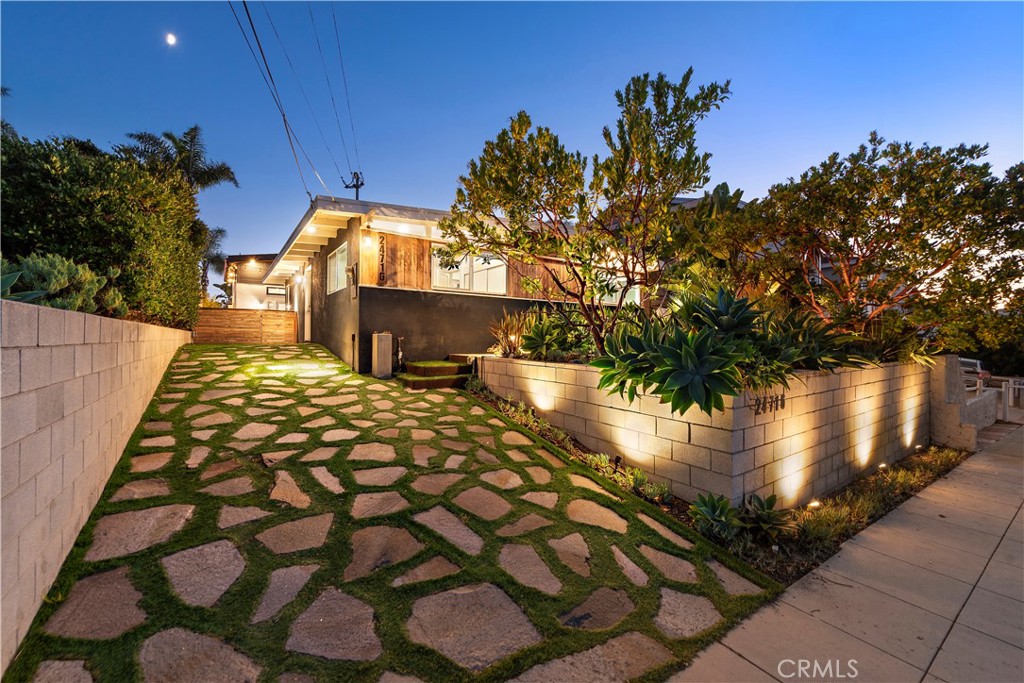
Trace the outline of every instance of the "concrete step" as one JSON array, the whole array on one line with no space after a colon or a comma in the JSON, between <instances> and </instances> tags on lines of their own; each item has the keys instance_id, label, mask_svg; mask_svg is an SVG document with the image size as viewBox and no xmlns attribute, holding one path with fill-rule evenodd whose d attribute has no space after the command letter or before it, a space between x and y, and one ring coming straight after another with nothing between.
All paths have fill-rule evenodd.
<instances>
[{"instance_id":1,"label":"concrete step","mask_svg":"<svg viewBox=\"0 0 1024 683\"><path fill-rule=\"evenodd\" d=\"M472 366L468 364L445 361L417 361L407 363L407 370L409 374L425 377L450 376L453 375L470 374L472 370Z\"/></svg>"},{"instance_id":2,"label":"concrete step","mask_svg":"<svg viewBox=\"0 0 1024 683\"><path fill-rule=\"evenodd\" d=\"M462 388L466 382L472 375L467 373L435 376L425 376L406 373L396 375L396 378L406 386L413 389Z\"/></svg>"}]
</instances>

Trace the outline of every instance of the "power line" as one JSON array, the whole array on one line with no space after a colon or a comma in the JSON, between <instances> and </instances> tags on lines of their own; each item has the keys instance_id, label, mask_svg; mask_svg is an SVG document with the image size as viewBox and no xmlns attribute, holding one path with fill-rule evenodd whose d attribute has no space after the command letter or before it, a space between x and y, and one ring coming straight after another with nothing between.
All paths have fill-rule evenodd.
<instances>
[{"instance_id":1,"label":"power line","mask_svg":"<svg viewBox=\"0 0 1024 683\"><path fill-rule=\"evenodd\" d=\"M362 170L354 126L354 120L347 82L347 77L342 53L339 30L333 2L331 8L339 60L341 67L346 100L348 110L350 126L355 154L357 161L357 168L360 170L360 179L362 175Z\"/></svg>"},{"instance_id":2,"label":"power line","mask_svg":"<svg viewBox=\"0 0 1024 683\"><path fill-rule=\"evenodd\" d=\"M256 51L253 47L233 5L229 0L228 4L264 81L281 116L288 140L304 189L312 201L312 196L306 183L296 151L296 145L316 177L326 192L330 192L288 120L281 98L260 40L246 0L241 1L260 56L256 57ZM259 59L262 58L262 66Z\"/></svg>"},{"instance_id":3,"label":"power line","mask_svg":"<svg viewBox=\"0 0 1024 683\"><path fill-rule=\"evenodd\" d=\"M316 25L311 2L307 0L307 6L311 24L319 54L336 121L337 127L342 143L348 167L351 173L352 167L337 107L332 85L329 76Z\"/></svg>"},{"instance_id":4,"label":"power line","mask_svg":"<svg viewBox=\"0 0 1024 683\"><path fill-rule=\"evenodd\" d=\"M265 2L260 4L262 4L269 23L288 64L291 69L297 85L306 103L322 141L340 178L342 174L339 167L334 153L326 138L310 100L305 90L302 86L300 77L293 63L270 15L269 11Z\"/></svg>"}]
</instances>

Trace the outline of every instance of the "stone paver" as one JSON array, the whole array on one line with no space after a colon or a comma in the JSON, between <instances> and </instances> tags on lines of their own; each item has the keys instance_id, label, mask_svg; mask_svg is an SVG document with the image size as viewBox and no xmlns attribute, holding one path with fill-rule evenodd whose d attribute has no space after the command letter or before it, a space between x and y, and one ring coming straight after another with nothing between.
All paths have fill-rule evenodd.
<instances>
[{"instance_id":1,"label":"stone paver","mask_svg":"<svg viewBox=\"0 0 1024 683\"><path fill-rule=\"evenodd\" d=\"M178 552L162 558L161 563L174 590L183 601L193 606L212 607L227 590L234 584L245 568L245 561L232 542L227 540L222 540Z\"/></svg>"},{"instance_id":2,"label":"stone paver","mask_svg":"<svg viewBox=\"0 0 1024 683\"><path fill-rule=\"evenodd\" d=\"M454 574L460 571L460 567L451 562L444 557L436 556L427 561L392 581L391 585L394 587L440 578Z\"/></svg>"},{"instance_id":3,"label":"stone paver","mask_svg":"<svg viewBox=\"0 0 1024 683\"><path fill-rule=\"evenodd\" d=\"M251 618L251 623L258 623L272 618L283 608L295 598L319 567L318 565L298 565L276 569L271 573L268 586L256 611Z\"/></svg>"},{"instance_id":4,"label":"stone paver","mask_svg":"<svg viewBox=\"0 0 1024 683\"><path fill-rule=\"evenodd\" d=\"M406 625L411 640L436 650L460 666L475 671L481 670L523 648L541 641L541 636L517 604L501 589L491 584L482 583L461 587L419 599L413 604L411 616ZM457 614L459 619L450 618Z\"/></svg>"},{"instance_id":5,"label":"stone paver","mask_svg":"<svg viewBox=\"0 0 1024 683\"><path fill-rule=\"evenodd\" d=\"M93 532L93 542L85 557L86 561L97 561L130 554L140 551L166 541L177 532L181 530L192 516L196 506L179 504L148 508L141 510L124 512L102 517L97 523Z\"/></svg>"},{"instance_id":6,"label":"stone paver","mask_svg":"<svg viewBox=\"0 0 1024 683\"><path fill-rule=\"evenodd\" d=\"M643 586L647 585L649 578L647 574L631 559L616 546L612 546L613 555L617 563L625 576L636 586Z\"/></svg>"},{"instance_id":7,"label":"stone paver","mask_svg":"<svg viewBox=\"0 0 1024 683\"><path fill-rule=\"evenodd\" d=\"M535 491L520 496L521 499L552 510L557 504L558 498L558 494L553 492Z\"/></svg>"},{"instance_id":8,"label":"stone paver","mask_svg":"<svg viewBox=\"0 0 1024 683\"><path fill-rule=\"evenodd\" d=\"M535 666L513 680L520 683L618 683L635 678L646 672L672 661L673 657L670 651L658 642L637 632L629 632L585 651Z\"/></svg>"},{"instance_id":9,"label":"stone paver","mask_svg":"<svg viewBox=\"0 0 1024 683\"><path fill-rule=\"evenodd\" d=\"M324 466L310 468L310 472L315 479L330 492L336 494L343 494L345 490L339 479Z\"/></svg>"},{"instance_id":10,"label":"stone paver","mask_svg":"<svg viewBox=\"0 0 1024 683\"><path fill-rule=\"evenodd\" d=\"M111 503L126 500L136 500L166 495L170 494L170 489L166 479L144 479L129 482L120 488L110 499Z\"/></svg>"},{"instance_id":11,"label":"stone paver","mask_svg":"<svg viewBox=\"0 0 1024 683\"><path fill-rule=\"evenodd\" d=\"M287 650L335 660L370 661L378 658L383 651L381 643L375 632L375 615L371 606L335 588L326 588L309 608L296 618L291 627L286 645Z\"/></svg>"},{"instance_id":12,"label":"stone paver","mask_svg":"<svg viewBox=\"0 0 1024 683\"><path fill-rule=\"evenodd\" d=\"M146 683L207 683L214 680L220 683L254 683L261 672L261 667L247 657L218 639L192 632L182 628L171 628L152 635L144 642L139 652L139 660Z\"/></svg>"},{"instance_id":13,"label":"stone paver","mask_svg":"<svg viewBox=\"0 0 1024 683\"><path fill-rule=\"evenodd\" d=\"M128 567L119 568L84 578L75 583L63 604L46 624L44 630L53 635L70 638L99 639L114 638L143 623L147 615L139 606L142 595L132 584L128 577Z\"/></svg>"},{"instance_id":14,"label":"stone paver","mask_svg":"<svg viewBox=\"0 0 1024 683\"><path fill-rule=\"evenodd\" d=\"M521 535L552 524L550 520L533 513L530 513L515 521L500 528L495 532L497 536L504 537L512 537Z\"/></svg>"},{"instance_id":15,"label":"stone paver","mask_svg":"<svg viewBox=\"0 0 1024 683\"><path fill-rule=\"evenodd\" d=\"M93 678L85 667L85 662L81 660L48 660L41 663L31 683L93 683Z\"/></svg>"},{"instance_id":16,"label":"stone paver","mask_svg":"<svg viewBox=\"0 0 1024 683\"><path fill-rule=\"evenodd\" d=\"M343 575L344 581L351 581L367 576L378 569L410 559L425 547L406 530L387 526L377 526L360 529L353 533L351 540L353 556Z\"/></svg>"},{"instance_id":17,"label":"stone paver","mask_svg":"<svg viewBox=\"0 0 1024 683\"><path fill-rule=\"evenodd\" d=\"M394 448L391 444L375 443L361 443L354 446L348 457L349 460L359 460L383 462L392 462L396 457L396 453Z\"/></svg>"},{"instance_id":18,"label":"stone paver","mask_svg":"<svg viewBox=\"0 0 1024 683\"><path fill-rule=\"evenodd\" d=\"M664 576L670 580L682 583L692 583L697 581L696 569L691 562L642 544L640 551Z\"/></svg>"},{"instance_id":19,"label":"stone paver","mask_svg":"<svg viewBox=\"0 0 1024 683\"><path fill-rule=\"evenodd\" d=\"M138 456L131 458L130 471L134 473L150 472L163 468L171 459L174 453L166 452Z\"/></svg>"},{"instance_id":20,"label":"stone paver","mask_svg":"<svg viewBox=\"0 0 1024 683\"><path fill-rule=\"evenodd\" d=\"M704 597L680 592L665 587L661 588L661 598L658 612L654 619L655 626L667 637L673 639L689 638L715 625L721 620L721 616L711 601Z\"/></svg>"},{"instance_id":21,"label":"stone paver","mask_svg":"<svg viewBox=\"0 0 1024 683\"><path fill-rule=\"evenodd\" d=\"M562 538L548 540L548 544L556 553L560 561L576 573L587 578L591 575L590 564L590 550L583 536L577 532Z\"/></svg>"},{"instance_id":22,"label":"stone paver","mask_svg":"<svg viewBox=\"0 0 1024 683\"><path fill-rule=\"evenodd\" d=\"M239 440L261 439L265 438L274 433L277 429L276 425L261 423L250 423L233 433L233 438Z\"/></svg>"},{"instance_id":23,"label":"stone paver","mask_svg":"<svg viewBox=\"0 0 1024 683\"><path fill-rule=\"evenodd\" d=\"M467 475L454 473L441 473L437 474L420 475L411 485L411 488L421 493L432 495L440 495L454 484L464 478Z\"/></svg>"},{"instance_id":24,"label":"stone paver","mask_svg":"<svg viewBox=\"0 0 1024 683\"><path fill-rule=\"evenodd\" d=\"M454 503L466 511L489 521L496 520L509 512L512 507L504 498L497 494L481 487L475 487L462 492L452 499Z\"/></svg>"},{"instance_id":25,"label":"stone paver","mask_svg":"<svg viewBox=\"0 0 1024 683\"><path fill-rule=\"evenodd\" d=\"M567 516L573 521L599 527L620 533L625 533L627 526L626 521L609 509L591 501L582 499L576 499L569 502L566 509Z\"/></svg>"},{"instance_id":26,"label":"stone paver","mask_svg":"<svg viewBox=\"0 0 1024 683\"><path fill-rule=\"evenodd\" d=\"M328 447L321 447L311 451L300 458L300 462L316 462L328 460L332 458L340 449Z\"/></svg>"},{"instance_id":27,"label":"stone paver","mask_svg":"<svg viewBox=\"0 0 1024 683\"><path fill-rule=\"evenodd\" d=\"M242 476L215 483L201 489L200 492L216 496L229 497L243 495L251 492L255 490L251 479L246 476Z\"/></svg>"},{"instance_id":28,"label":"stone paver","mask_svg":"<svg viewBox=\"0 0 1024 683\"><path fill-rule=\"evenodd\" d=\"M389 486L393 484L407 472L407 468L399 466L393 466L389 467L354 470L353 477L358 484L362 486Z\"/></svg>"},{"instance_id":29,"label":"stone paver","mask_svg":"<svg viewBox=\"0 0 1024 683\"><path fill-rule=\"evenodd\" d=\"M232 471L240 467L241 463L236 460L232 459L215 463L207 467L200 475L200 481L205 481L222 475Z\"/></svg>"},{"instance_id":30,"label":"stone paver","mask_svg":"<svg viewBox=\"0 0 1024 683\"><path fill-rule=\"evenodd\" d=\"M643 513L637 513L637 518L664 538L679 547L687 550L693 548L693 543L674 532L656 520Z\"/></svg>"},{"instance_id":31,"label":"stone paver","mask_svg":"<svg viewBox=\"0 0 1024 683\"><path fill-rule=\"evenodd\" d=\"M218 519L218 528L224 529L260 519L271 514L271 513L254 506L240 507L226 505L221 508Z\"/></svg>"},{"instance_id":32,"label":"stone paver","mask_svg":"<svg viewBox=\"0 0 1024 683\"><path fill-rule=\"evenodd\" d=\"M556 595L562 588L562 584L532 546L517 544L504 545L499 554L499 566L508 573L520 583L550 595Z\"/></svg>"},{"instance_id":33,"label":"stone paver","mask_svg":"<svg viewBox=\"0 0 1024 683\"><path fill-rule=\"evenodd\" d=\"M523 485L523 480L518 474L506 469L499 469L501 470L490 471L480 475L479 479L499 489L508 490L513 489Z\"/></svg>"},{"instance_id":34,"label":"stone paver","mask_svg":"<svg viewBox=\"0 0 1024 683\"><path fill-rule=\"evenodd\" d=\"M412 516L415 521L429 528L463 551L471 555L478 555L484 547L483 539L465 525L453 514L442 506L437 506L426 511Z\"/></svg>"},{"instance_id":35,"label":"stone paver","mask_svg":"<svg viewBox=\"0 0 1024 683\"><path fill-rule=\"evenodd\" d=\"M635 606L624 590L618 590L605 587L600 587L582 603L573 609L561 615L558 619L564 626L589 630L598 630L611 628L617 624L634 610Z\"/></svg>"},{"instance_id":36,"label":"stone paver","mask_svg":"<svg viewBox=\"0 0 1024 683\"><path fill-rule=\"evenodd\" d=\"M351 514L353 518L359 519L392 514L405 509L409 506L408 501L397 492L393 491L384 491L386 492L358 494L355 498L352 508Z\"/></svg>"},{"instance_id":37,"label":"stone paver","mask_svg":"<svg viewBox=\"0 0 1024 683\"><path fill-rule=\"evenodd\" d=\"M524 469L537 485L543 485L548 484L551 480L551 473L546 468L539 466L531 466Z\"/></svg>"},{"instance_id":38,"label":"stone paver","mask_svg":"<svg viewBox=\"0 0 1024 683\"><path fill-rule=\"evenodd\" d=\"M273 467L286 459L299 452L298 450L280 450L263 453L260 457L265 467Z\"/></svg>"},{"instance_id":39,"label":"stone paver","mask_svg":"<svg viewBox=\"0 0 1024 683\"><path fill-rule=\"evenodd\" d=\"M311 503L310 497L303 491L299 487L290 473L282 470L275 471L274 485L270 493L270 499L280 501L299 509L307 509Z\"/></svg>"},{"instance_id":40,"label":"stone paver","mask_svg":"<svg viewBox=\"0 0 1024 683\"><path fill-rule=\"evenodd\" d=\"M714 560L708 560L706 563L716 576L718 580L722 585L726 592L732 595L751 595L760 593L762 589L724 566L720 563Z\"/></svg>"},{"instance_id":41,"label":"stone paver","mask_svg":"<svg viewBox=\"0 0 1024 683\"><path fill-rule=\"evenodd\" d=\"M272 527L258 534L256 538L275 554L285 554L322 546L335 516L330 513L300 519Z\"/></svg>"}]
</instances>

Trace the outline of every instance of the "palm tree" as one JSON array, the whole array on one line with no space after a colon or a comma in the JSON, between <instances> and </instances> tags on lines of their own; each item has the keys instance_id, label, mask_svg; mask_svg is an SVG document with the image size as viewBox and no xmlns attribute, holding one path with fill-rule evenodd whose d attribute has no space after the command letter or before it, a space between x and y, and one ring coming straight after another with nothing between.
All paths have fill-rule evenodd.
<instances>
[{"instance_id":1,"label":"palm tree","mask_svg":"<svg viewBox=\"0 0 1024 683\"><path fill-rule=\"evenodd\" d=\"M209 272L211 268L216 274L224 275L226 255L221 247L227 231L221 227L215 227L207 229L203 254L200 262L201 272L201 288L204 293L207 289L209 284Z\"/></svg>"},{"instance_id":2,"label":"palm tree","mask_svg":"<svg viewBox=\"0 0 1024 683\"><path fill-rule=\"evenodd\" d=\"M130 133L126 136L133 140L135 144L117 146L116 150L152 168L174 168L182 173L196 192L226 182L240 186L233 171L226 163L209 161L206 157L206 151L200 127L196 124L179 136L167 130L160 135L148 132Z\"/></svg>"}]
</instances>

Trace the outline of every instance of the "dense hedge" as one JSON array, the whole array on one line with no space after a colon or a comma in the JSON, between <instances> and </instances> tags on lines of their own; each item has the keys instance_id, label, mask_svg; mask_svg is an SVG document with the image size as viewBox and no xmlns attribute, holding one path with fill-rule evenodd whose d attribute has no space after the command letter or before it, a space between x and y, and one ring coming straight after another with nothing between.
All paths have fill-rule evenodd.
<instances>
[{"instance_id":1,"label":"dense hedge","mask_svg":"<svg viewBox=\"0 0 1024 683\"><path fill-rule=\"evenodd\" d=\"M90 142L66 137L30 142L5 124L2 137L0 180L0 213L2 220L4 257L11 258L37 253L58 254L102 273L112 268L121 270L116 282L135 318L174 327L192 328L197 320L200 297L199 263L203 245L202 224L197 221L197 205L192 187L181 175L152 173L130 158L102 151Z\"/></svg>"}]
</instances>

